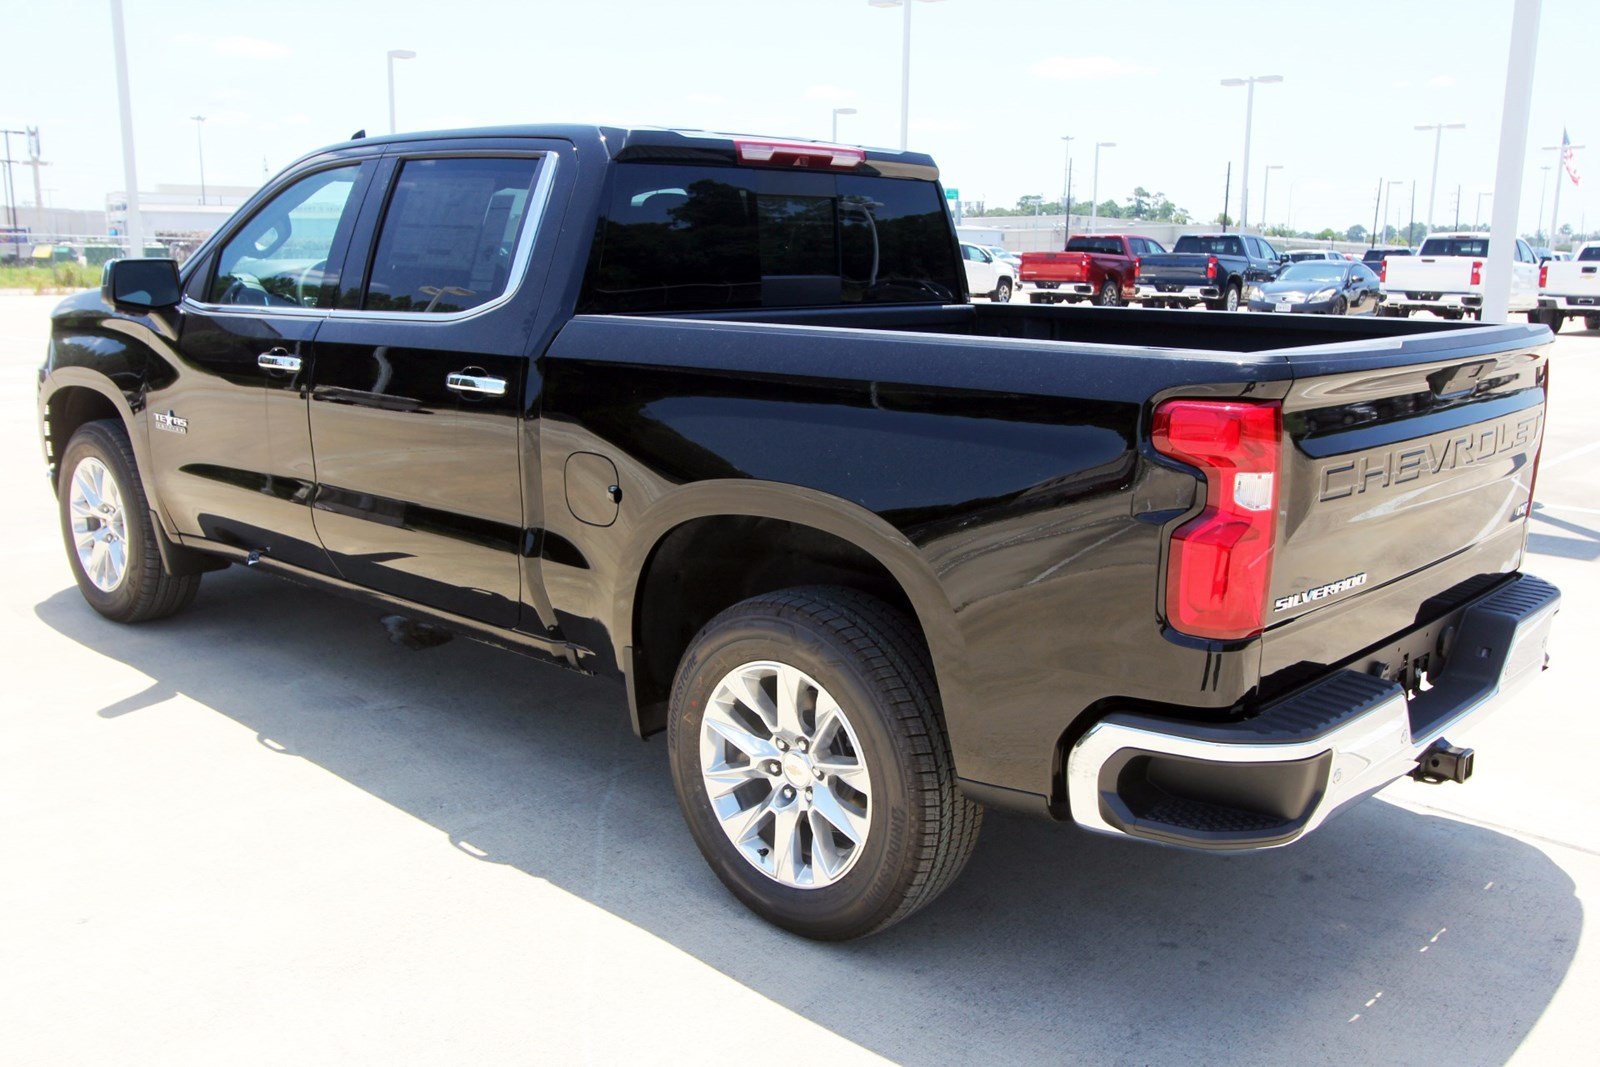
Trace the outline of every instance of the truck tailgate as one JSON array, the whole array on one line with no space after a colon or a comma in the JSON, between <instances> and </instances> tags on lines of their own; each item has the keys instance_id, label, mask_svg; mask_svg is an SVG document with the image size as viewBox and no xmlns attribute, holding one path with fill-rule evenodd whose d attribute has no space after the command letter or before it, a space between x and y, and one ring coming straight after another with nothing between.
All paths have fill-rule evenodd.
<instances>
[{"instance_id":1,"label":"truck tailgate","mask_svg":"<svg viewBox=\"0 0 1600 1067\"><path fill-rule=\"evenodd\" d=\"M1538 344L1510 352L1468 355L1400 368L1370 369L1296 379L1284 401L1284 454L1278 528L1263 648L1263 678L1301 663L1337 663L1406 626L1425 622L1430 603L1442 614L1455 590L1463 595L1520 566L1536 459L1543 436L1548 364L1548 347Z\"/></svg>"},{"instance_id":2,"label":"truck tailgate","mask_svg":"<svg viewBox=\"0 0 1600 1067\"><path fill-rule=\"evenodd\" d=\"M1384 289L1390 291L1443 292L1467 292L1475 288L1471 282L1473 259L1446 256L1410 257L1397 256L1386 260Z\"/></svg>"},{"instance_id":3,"label":"truck tailgate","mask_svg":"<svg viewBox=\"0 0 1600 1067\"><path fill-rule=\"evenodd\" d=\"M1146 284L1169 284L1202 285L1215 280L1208 277L1208 264L1211 257L1203 254L1165 254L1143 256L1140 261L1140 282Z\"/></svg>"},{"instance_id":4,"label":"truck tailgate","mask_svg":"<svg viewBox=\"0 0 1600 1067\"><path fill-rule=\"evenodd\" d=\"M1077 282L1087 281L1089 276L1089 257L1079 252L1040 252L1036 253L1025 253L1022 258L1021 277L1023 281L1054 281Z\"/></svg>"}]
</instances>

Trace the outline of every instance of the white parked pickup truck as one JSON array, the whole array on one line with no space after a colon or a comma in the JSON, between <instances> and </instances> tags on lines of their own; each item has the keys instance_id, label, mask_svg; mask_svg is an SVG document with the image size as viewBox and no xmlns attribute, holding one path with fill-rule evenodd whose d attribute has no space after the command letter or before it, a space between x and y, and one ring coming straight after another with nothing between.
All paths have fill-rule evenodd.
<instances>
[{"instance_id":1,"label":"white parked pickup truck","mask_svg":"<svg viewBox=\"0 0 1600 1067\"><path fill-rule=\"evenodd\" d=\"M1405 317L1418 310L1429 310L1449 319L1480 316L1483 296L1483 279L1488 258L1489 238L1484 233L1439 233L1425 239L1416 256L1398 256L1385 259L1380 277L1383 300L1378 311L1380 315ZM1538 307L1538 260L1528 242L1516 239L1509 309L1514 312L1527 312L1532 319Z\"/></svg>"},{"instance_id":2,"label":"white parked pickup truck","mask_svg":"<svg viewBox=\"0 0 1600 1067\"><path fill-rule=\"evenodd\" d=\"M1566 317L1583 316L1586 329L1600 330L1600 242L1581 245L1572 261L1551 260L1540 266L1537 321L1544 323L1553 331L1559 331Z\"/></svg>"}]
</instances>

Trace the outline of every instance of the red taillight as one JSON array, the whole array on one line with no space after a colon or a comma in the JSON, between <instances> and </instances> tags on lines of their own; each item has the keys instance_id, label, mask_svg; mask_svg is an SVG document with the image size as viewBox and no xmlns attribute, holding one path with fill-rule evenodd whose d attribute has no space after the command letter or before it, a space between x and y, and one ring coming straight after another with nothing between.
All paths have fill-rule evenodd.
<instances>
[{"instance_id":1,"label":"red taillight","mask_svg":"<svg viewBox=\"0 0 1600 1067\"><path fill-rule=\"evenodd\" d=\"M735 147L741 163L782 166L851 169L863 163L866 155L862 148L817 144L736 140Z\"/></svg>"},{"instance_id":2,"label":"red taillight","mask_svg":"<svg viewBox=\"0 0 1600 1067\"><path fill-rule=\"evenodd\" d=\"M1139 278L1141 270L1141 259L1135 258L1133 262L1133 277L1136 281Z\"/></svg>"},{"instance_id":3,"label":"red taillight","mask_svg":"<svg viewBox=\"0 0 1600 1067\"><path fill-rule=\"evenodd\" d=\"M1169 624L1180 632L1198 637L1228 640L1252 637L1264 628L1275 535L1282 412L1278 405L1237 401L1175 400L1162 404L1155 412L1152 439L1156 451L1200 469L1206 481L1206 502L1202 513L1173 532L1167 567L1166 617Z\"/></svg>"},{"instance_id":4,"label":"red taillight","mask_svg":"<svg viewBox=\"0 0 1600 1067\"><path fill-rule=\"evenodd\" d=\"M1473 261L1471 265L1470 280L1470 284L1475 286L1481 284L1482 280L1482 269L1483 265L1482 261Z\"/></svg>"},{"instance_id":5,"label":"red taillight","mask_svg":"<svg viewBox=\"0 0 1600 1067\"><path fill-rule=\"evenodd\" d=\"M1217 277L1219 262L1216 256L1208 257L1206 275L1208 280L1214 281Z\"/></svg>"},{"instance_id":6,"label":"red taillight","mask_svg":"<svg viewBox=\"0 0 1600 1067\"><path fill-rule=\"evenodd\" d=\"M1386 282L1387 260L1385 259L1380 262L1380 267L1378 273L1378 275L1380 282Z\"/></svg>"},{"instance_id":7,"label":"red taillight","mask_svg":"<svg viewBox=\"0 0 1600 1067\"><path fill-rule=\"evenodd\" d=\"M1548 263L1541 264L1539 274L1539 287L1544 288L1548 286Z\"/></svg>"}]
</instances>

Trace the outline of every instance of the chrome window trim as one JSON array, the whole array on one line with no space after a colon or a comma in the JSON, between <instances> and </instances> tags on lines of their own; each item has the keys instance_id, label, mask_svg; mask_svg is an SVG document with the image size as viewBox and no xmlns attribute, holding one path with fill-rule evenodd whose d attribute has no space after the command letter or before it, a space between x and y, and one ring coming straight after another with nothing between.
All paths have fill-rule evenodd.
<instances>
[{"instance_id":1,"label":"chrome window trim","mask_svg":"<svg viewBox=\"0 0 1600 1067\"><path fill-rule=\"evenodd\" d=\"M532 257L532 249L543 225L544 215L551 197L558 158L557 150L522 151L508 150L441 150L397 153L394 157L401 166L409 159L461 158L537 158L539 165L505 289L496 297L477 306L455 312L382 311L358 309L223 305L197 301L185 294L182 303L184 309L215 315L317 317L315 318L442 323L457 322L491 312L507 303L522 289ZM382 230L381 220L374 234L373 251Z\"/></svg>"}]
</instances>

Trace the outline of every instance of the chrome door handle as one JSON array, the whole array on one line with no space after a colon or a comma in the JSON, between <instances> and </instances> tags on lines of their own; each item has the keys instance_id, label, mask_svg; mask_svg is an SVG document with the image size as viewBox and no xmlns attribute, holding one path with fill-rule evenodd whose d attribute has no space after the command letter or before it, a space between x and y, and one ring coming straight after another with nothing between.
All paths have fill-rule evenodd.
<instances>
[{"instance_id":1,"label":"chrome door handle","mask_svg":"<svg viewBox=\"0 0 1600 1067\"><path fill-rule=\"evenodd\" d=\"M449 390L462 394L486 396L505 396L507 385L506 379L486 375L455 372L447 375L446 385Z\"/></svg>"},{"instance_id":2,"label":"chrome door handle","mask_svg":"<svg viewBox=\"0 0 1600 1067\"><path fill-rule=\"evenodd\" d=\"M301 369L302 361L300 357L289 353L285 350L280 348L275 348L258 355L258 366L268 370L297 372Z\"/></svg>"}]
</instances>

